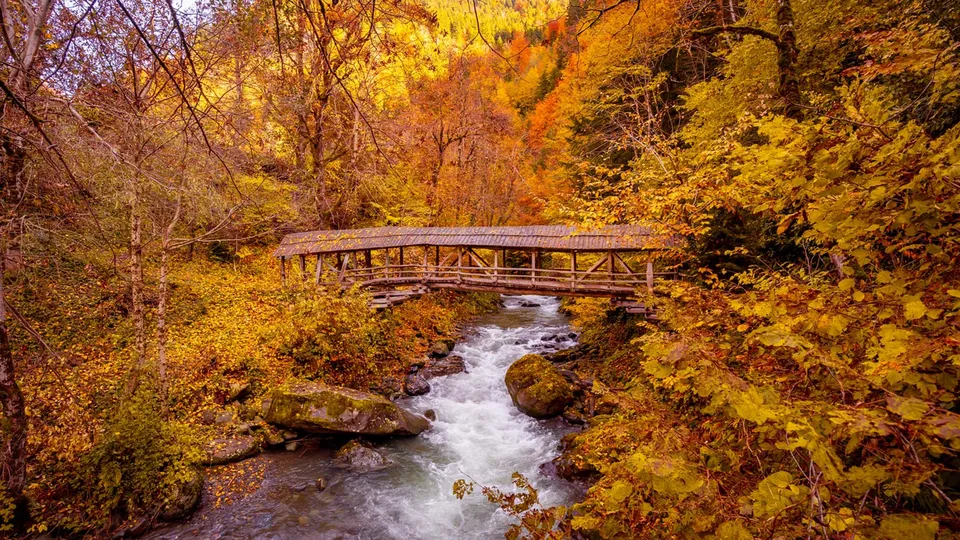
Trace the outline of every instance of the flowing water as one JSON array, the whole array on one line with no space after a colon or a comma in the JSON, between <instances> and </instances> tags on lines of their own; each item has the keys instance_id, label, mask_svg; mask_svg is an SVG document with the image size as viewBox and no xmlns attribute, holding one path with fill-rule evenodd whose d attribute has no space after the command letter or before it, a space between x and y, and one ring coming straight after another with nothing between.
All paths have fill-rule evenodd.
<instances>
[{"instance_id":1,"label":"flowing water","mask_svg":"<svg viewBox=\"0 0 960 540\"><path fill-rule=\"evenodd\" d=\"M555 298L531 296L504 297L505 307L476 321L452 353L463 356L468 372L431 380L431 393L402 401L401 405L419 413L433 408L438 417L431 430L415 438L391 440L377 447L394 465L387 469L360 475L329 466L330 450L317 448L304 452L272 452L256 459L268 460L264 481L257 492L232 505L199 513L188 522L155 532L149 538L162 539L184 538L369 539L500 539L512 520L478 493L457 501L452 492L453 482L462 478L507 489L511 488L511 474L517 470L531 480L545 506L570 503L576 488L561 480L541 474L539 466L557 456L559 438L570 429L561 421L537 421L517 411L504 387L503 377L511 362L529 352L547 352L574 345L573 336ZM330 486L320 493L312 486L318 477L324 477Z\"/></svg>"}]
</instances>

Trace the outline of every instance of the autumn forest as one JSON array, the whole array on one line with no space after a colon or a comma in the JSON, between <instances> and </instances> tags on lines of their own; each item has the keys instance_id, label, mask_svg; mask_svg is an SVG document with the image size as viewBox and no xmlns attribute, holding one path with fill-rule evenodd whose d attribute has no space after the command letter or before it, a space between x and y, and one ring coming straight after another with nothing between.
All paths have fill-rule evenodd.
<instances>
[{"instance_id":1,"label":"autumn forest","mask_svg":"<svg viewBox=\"0 0 960 540\"><path fill-rule=\"evenodd\" d=\"M346 466L282 496L320 502L341 497L338 485L370 486L403 468L411 442L392 442L395 435L436 442L447 435L444 409L425 411L424 392L446 397L487 373L477 335L497 336L483 324L521 324L503 315L527 309L523 324L554 328L543 351L518 338L502 341L526 356L495 374L511 420L544 440L550 474L503 467L508 483L493 485L451 465L458 481L440 485L442 508L503 519L494 537L541 539L718 538L951 538L960 529L960 2L943 0L0 0L0 538L194 537L164 527L243 514L245 501L267 496L278 467L328 459ZM641 225L673 241L655 254L657 268L677 277L635 292L646 314L630 313L608 298L520 299L479 292L435 291L385 309L371 309L369 290L282 279L274 249L287 233L376 227L489 227L563 224L591 232L612 225ZM307 388L396 419L396 432L317 430L280 419ZM510 377L538 388L563 387L563 405L548 415L525 410ZM342 536L323 536L318 513L274 532L285 538L416 537L337 529ZM461 521L456 530L422 537L484 538ZM565 268L566 260L546 258L544 268ZM507 262L531 264L516 252Z\"/></svg>"}]
</instances>

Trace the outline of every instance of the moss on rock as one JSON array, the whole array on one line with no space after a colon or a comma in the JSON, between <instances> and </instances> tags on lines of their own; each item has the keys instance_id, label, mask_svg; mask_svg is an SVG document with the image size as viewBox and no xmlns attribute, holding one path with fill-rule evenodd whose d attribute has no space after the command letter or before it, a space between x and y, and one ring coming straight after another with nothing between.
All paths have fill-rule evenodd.
<instances>
[{"instance_id":1,"label":"moss on rock","mask_svg":"<svg viewBox=\"0 0 960 540\"><path fill-rule=\"evenodd\" d=\"M164 521L177 521L187 517L195 511L200 504L204 485L204 477L202 471L198 468L190 468L185 472L183 480L173 486L160 510L158 517Z\"/></svg>"},{"instance_id":2,"label":"moss on rock","mask_svg":"<svg viewBox=\"0 0 960 540\"><path fill-rule=\"evenodd\" d=\"M379 436L403 436L416 435L429 428L430 424L424 417L408 412L382 396L356 390L317 383L298 383L284 386L274 392L266 419L269 423L291 429L314 433L333 434L359 434Z\"/></svg>"},{"instance_id":3,"label":"moss on rock","mask_svg":"<svg viewBox=\"0 0 960 540\"><path fill-rule=\"evenodd\" d=\"M549 361L537 354L531 354L523 357L512 364L506 373L505 382L514 404L524 413L536 418L544 418L559 415L574 399L574 389Z\"/></svg>"}]
</instances>

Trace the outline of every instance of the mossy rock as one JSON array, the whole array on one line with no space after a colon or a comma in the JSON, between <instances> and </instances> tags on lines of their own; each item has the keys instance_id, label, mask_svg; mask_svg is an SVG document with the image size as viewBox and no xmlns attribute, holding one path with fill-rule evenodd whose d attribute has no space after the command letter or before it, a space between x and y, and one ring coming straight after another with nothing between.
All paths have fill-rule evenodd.
<instances>
[{"instance_id":1,"label":"mossy rock","mask_svg":"<svg viewBox=\"0 0 960 540\"><path fill-rule=\"evenodd\" d=\"M196 510L200 503L204 484L204 477L202 471L197 468L192 468L187 471L185 479L176 485L168 496L167 501L162 507L158 517L164 521L176 521L186 518Z\"/></svg>"},{"instance_id":2,"label":"mossy rock","mask_svg":"<svg viewBox=\"0 0 960 540\"><path fill-rule=\"evenodd\" d=\"M266 421L272 424L299 431L324 434L357 434L377 436L409 436L416 435L430 427L429 420L405 410L382 396L362 391L316 383L298 383L284 386L273 393Z\"/></svg>"},{"instance_id":3,"label":"mossy rock","mask_svg":"<svg viewBox=\"0 0 960 540\"><path fill-rule=\"evenodd\" d=\"M548 360L538 354L529 354L513 363L507 371L505 381L509 393L515 405L524 413L535 418L545 418L558 415L574 401L574 390L572 386Z\"/></svg>"}]
</instances>

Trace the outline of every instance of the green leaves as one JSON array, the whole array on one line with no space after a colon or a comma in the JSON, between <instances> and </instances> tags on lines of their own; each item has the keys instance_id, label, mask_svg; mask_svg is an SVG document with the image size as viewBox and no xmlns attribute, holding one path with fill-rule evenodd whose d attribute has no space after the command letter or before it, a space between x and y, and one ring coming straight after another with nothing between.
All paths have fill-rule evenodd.
<instances>
[{"instance_id":1,"label":"green leaves","mask_svg":"<svg viewBox=\"0 0 960 540\"><path fill-rule=\"evenodd\" d=\"M917 297L908 296L904 298L904 315L907 320L914 320L922 318L927 312L927 308L922 301Z\"/></svg>"},{"instance_id":2,"label":"green leaves","mask_svg":"<svg viewBox=\"0 0 960 540\"><path fill-rule=\"evenodd\" d=\"M739 417L757 424L762 424L767 421L779 417L775 408L765 405L763 397L758 389L752 387L745 392L740 393L731 400L731 404Z\"/></svg>"},{"instance_id":3,"label":"green leaves","mask_svg":"<svg viewBox=\"0 0 960 540\"><path fill-rule=\"evenodd\" d=\"M762 480L754 491L750 493L749 498L752 502L753 515L758 518L764 518L777 515L789 507L798 504L809 496L809 487L795 484L793 475L785 471L779 471L768 476Z\"/></svg>"},{"instance_id":4,"label":"green leaves","mask_svg":"<svg viewBox=\"0 0 960 540\"><path fill-rule=\"evenodd\" d=\"M895 514L884 517L880 524L879 531L882 537L892 540L904 539L909 538L912 540L935 540L940 525L936 521L919 516L904 514Z\"/></svg>"},{"instance_id":5,"label":"green leaves","mask_svg":"<svg viewBox=\"0 0 960 540\"><path fill-rule=\"evenodd\" d=\"M914 398L903 398L896 396L887 396L887 409L900 416L905 420L912 421L920 420L930 408L930 404Z\"/></svg>"},{"instance_id":6,"label":"green leaves","mask_svg":"<svg viewBox=\"0 0 960 540\"><path fill-rule=\"evenodd\" d=\"M632 485L623 481L616 481L610 489L606 492L607 499L611 502L613 507L618 507L628 498L633 494L634 490Z\"/></svg>"}]
</instances>

